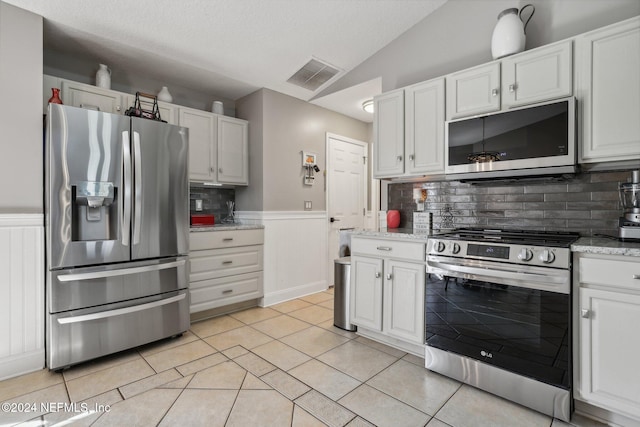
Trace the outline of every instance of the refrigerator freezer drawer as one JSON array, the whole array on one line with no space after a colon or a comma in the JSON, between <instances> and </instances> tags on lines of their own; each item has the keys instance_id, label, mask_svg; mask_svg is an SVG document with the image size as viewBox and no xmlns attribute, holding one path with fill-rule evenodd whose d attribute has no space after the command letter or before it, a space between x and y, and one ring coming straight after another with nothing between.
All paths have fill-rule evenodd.
<instances>
[{"instance_id":1,"label":"refrigerator freezer drawer","mask_svg":"<svg viewBox=\"0 0 640 427\"><path fill-rule=\"evenodd\" d=\"M51 370L62 368L91 359L117 352L185 332L189 327L189 295L187 289L182 291L145 298L131 302L110 305L50 315L47 316L47 364Z\"/></svg>"},{"instance_id":2,"label":"refrigerator freezer drawer","mask_svg":"<svg viewBox=\"0 0 640 427\"><path fill-rule=\"evenodd\" d=\"M49 272L47 283L48 291L48 313L55 313L129 300L188 288L188 257L180 257L159 260L93 267L60 270Z\"/></svg>"}]
</instances>

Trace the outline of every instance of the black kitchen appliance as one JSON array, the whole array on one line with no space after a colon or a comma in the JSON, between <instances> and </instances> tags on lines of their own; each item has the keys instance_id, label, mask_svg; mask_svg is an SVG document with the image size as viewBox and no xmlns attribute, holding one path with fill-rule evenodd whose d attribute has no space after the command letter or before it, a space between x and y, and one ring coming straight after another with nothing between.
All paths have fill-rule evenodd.
<instances>
[{"instance_id":1,"label":"black kitchen appliance","mask_svg":"<svg viewBox=\"0 0 640 427\"><path fill-rule=\"evenodd\" d=\"M623 216L619 218L619 238L622 240L640 241L640 170L634 170L632 174L631 182L621 183L619 189L620 200L623 210Z\"/></svg>"},{"instance_id":2,"label":"black kitchen appliance","mask_svg":"<svg viewBox=\"0 0 640 427\"><path fill-rule=\"evenodd\" d=\"M569 421L572 403L571 392L571 243L578 238L578 234L558 232L534 232L513 230L460 229L434 236L427 244L426 319L426 343L425 366L430 369L562 420Z\"/></svg>"}]
</instances>

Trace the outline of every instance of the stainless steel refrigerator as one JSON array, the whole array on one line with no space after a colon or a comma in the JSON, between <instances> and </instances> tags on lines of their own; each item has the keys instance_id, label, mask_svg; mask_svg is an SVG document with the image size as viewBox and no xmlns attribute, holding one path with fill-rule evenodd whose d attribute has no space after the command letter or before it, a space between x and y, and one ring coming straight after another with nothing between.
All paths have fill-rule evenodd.
<instances>
[{"instance_id":1,"label":"stainless steel refrigerator","mask_svg":"<svg viewBox=\"0 0 640 427\"><path fill-rule=\"evenodd\" d=\"M54 104L50 104L47 119L45 150L45 206L47 265L46 292L46 347L48 368L56 369L182 333L189 328L188 259L189 205L188 164L188 129L155 121Z\"/></svg>"}]
</instances>

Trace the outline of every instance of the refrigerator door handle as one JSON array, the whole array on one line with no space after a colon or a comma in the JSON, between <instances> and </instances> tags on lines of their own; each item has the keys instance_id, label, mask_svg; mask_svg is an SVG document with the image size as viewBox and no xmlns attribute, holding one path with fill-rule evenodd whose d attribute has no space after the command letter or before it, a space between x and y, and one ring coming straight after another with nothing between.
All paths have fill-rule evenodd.
<instances>
[{"instance_id":1,"label":"refrigerator door handle","mask_svg":"<svg viewBox=\"0 0 640 427\"><path fill-rule=\"evenodd\" d=\"M122 182L124 187L124 191L121 199L122 201L122 214L120 224L122 236L122 243L124 246L128 246L129 242L131 218L131 153L129 135L129 131L123 131L122 134L123 158L123 178Z\"/></svg>"},{"instance_id":2,"label":"refrigerator door handle","mask_svg":"<svg viewBox=\"0 0 640 427\"><path fill-rule=\"evenodd\" d=\"M183 292L182 294L172 297L148 303L130 307L128 307L90 314L57 319L58 323L61 324L77 323L82 322L107 318L136 312L150 309L156 307L173 303L181 300L185 298L187 294Z\"/></svg>"},{"instance_id":3,"label":"refrigerator door handle","mask_svg":"<svg viewBox=\"0 0 640 427\"><path fill-rule=\"evenodd\" d=\"M134 148L134 203L135 201L134 210L133 237L133 244L138 244L140 241L141 219L142 191L142 174L141 159L140 136L139 132L135 131L133 132Z\"/></svg>"},{"instance_id":4,"label":"refrigerator door handle","mask_svg":"<svg viewBox=\"0 0 640 427\"><path fill-rule=\"evenodd\" d=\"M157 271L182 266L186 264L186 260L183 259L166 263L129 268L81 273L59 275L56 279L60 282L69 282L102 278L106 278L132 274Z\"/></svg>"}]
</instances>

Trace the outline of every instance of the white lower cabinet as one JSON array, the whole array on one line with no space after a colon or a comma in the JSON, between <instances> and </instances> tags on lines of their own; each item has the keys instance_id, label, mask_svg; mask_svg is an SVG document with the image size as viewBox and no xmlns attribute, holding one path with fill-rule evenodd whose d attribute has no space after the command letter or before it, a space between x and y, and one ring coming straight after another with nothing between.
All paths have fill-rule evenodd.
<instances>
[{"instance_id":1,"label":"white lower cabinet","mask_svg":"<svg viewBox=\"0 0 640 427\"><path fill-rule=\"evenodd\" d=\"M415 354L421 355L424 350L424 296L425 280L424 243L387 240L353 236L352 241L351 275L350 322L358 326L358 333L365 336Z\"/></svg>"},{"instance_id":2,"label":"white lower cabinet","mask_svg":"<svg viewBox=\"0 0 640 427\"><path fill-rule=\"evenodd\" d=\"M577 299L577 336L574 341L575 359L575 398L597 407L640 421L640 369L638 369L638 356L640 352L640 341L637 328L640 323L640 258L631 256L620 256L580 254L576 256Z\"/></svg>"},{"instance_id":3,"label":"white lower cabinet","mask_svg":"<svg viewBox=\"0 0 640 427\"><path fill-rule=\"evenodd\" d=\"M191 232L190 237L190 283L191 313L195 313L263 297L263 253L264 233L262 229L250 229L248 230L234 230L202 232Z\"/></svg>"}]
</instances>

